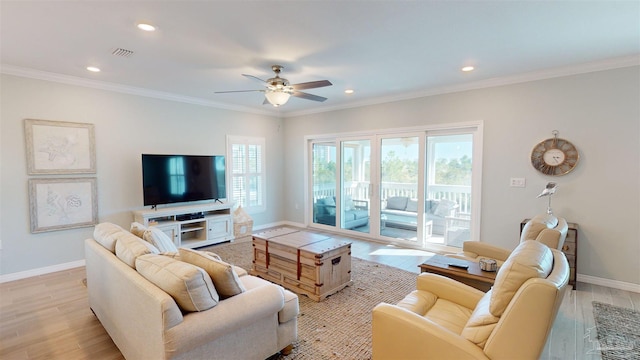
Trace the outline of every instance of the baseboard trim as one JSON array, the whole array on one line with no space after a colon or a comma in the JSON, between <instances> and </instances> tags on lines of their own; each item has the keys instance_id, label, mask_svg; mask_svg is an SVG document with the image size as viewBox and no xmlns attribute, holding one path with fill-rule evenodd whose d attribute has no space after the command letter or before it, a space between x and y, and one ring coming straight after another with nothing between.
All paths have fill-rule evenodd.
<instances>
[{"instance_id":1,"label":"baseboard trim","mask_svg":"<svg viewBox=\"0 0 640 360\"><path fill-rule=\"evenodd\" d=\"M581 274L577 274L577 281L602 286L633 292L640 293L640 285L638 284L631 283L614 280L602 278L586 275Z\"/></svg>"},{"instance_id":2,"label":"baseboard trim","mask_svg":"<svg viewBox=\"0 0 640 360\"><path fill-rule=\"evenodd\" d=\"M66 263L45 267L19 272L1 275L0 276L0 283L3 283L33 277L51 273L61 271L67 270L79 267L85 266L85 259L67 263Z\"/></svg>"}]
</instances>

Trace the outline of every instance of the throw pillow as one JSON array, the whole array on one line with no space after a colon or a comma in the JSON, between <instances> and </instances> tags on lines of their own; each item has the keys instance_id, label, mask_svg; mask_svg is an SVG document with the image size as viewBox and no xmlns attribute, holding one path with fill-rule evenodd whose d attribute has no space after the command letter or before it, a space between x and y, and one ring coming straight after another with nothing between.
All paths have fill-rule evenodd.
<instances>
[{"instance_id":1,"label":"throw pillow","mask_svg":"<svg viewBox=\"0 0 640 360\"><path fill-rule=\"evenodd\" d=\"M405 210L407 203L408 198L406 197L391 197L386 200L386 209L393 210Z\"/></svg>"},{"instance_id":2,"label":"throw pillow","mask_svg":"<svg viewBox=\"0 0 640 360\"><path fill-rule=\"evenodd\" d=\"M439 203L439 200L431 199L429 199L425 201L425 213L428 213L433 214Z\"/></svg>"},{"instance_id":3,"label":"throw pillow","mask_svg":"<svg viewBox=\"0 0 640 360\"><path fill-rule=\"evenodd\" d=\"M139 237L139 238L143 238L143 235L144 233L147 229L147 227L142 224L137 222L133 222L130 226L130 232L135 235Z\"/></svg>"},{"instance_id":4,"label":"throw pillow","mask_svg":"<svg viewBox=\"0 0 640 360\"><path fill-rule=\"evenodd\" d=\"M405 211L414 212L416 212L417 214L418 208L418 203L416 199L409 199L407 202L406 208Z\"/></svg>"},{"instance_id":5,"label":"throw pillow","mask_svg":"<svg viewBox=\"0 0 640 360\"><path fill-rule=\"evenodd\" d=\"M344 205L345 211L349 211L356 210L354 202L351 196L346 196L344 201Z\"/></svg>"},{"instance_id":6,"label":"throw pillow","mask_svg":"<svg viewBox=\"0 0 640 360\"><path fill-rule=\"evenodd\" d=\"M329 197L324 199L324 204L328 215L333 216L335 216L336 212L335 204L336 206L335 200L333 197Z\"/></svg>"},{"instance_id":7,"label":"throw pillow","mask_svg":"<svg viewBox=\"0 0 640 360\"><path fill-rule=\"evenodd\" d=\"M124 231L119 237L115 245L115 253L117 257L131 267L135 269L135 262L138 257L147 254L158 254L160 251L148 242L143 240L128 232Z\"/></svg>"},{"instance_id":8,"label":"throw pillow","mask_svg":"<svg viewBox=\"0 0 640 360\"><path fill-rule=\"evenodd\" d=\"M242 293L246 290L235 271L231 265L210 255L209 253L185 248L179 248L181 260L199 267L205 270L211 278L218 292L222 298L227 298Z\"/></svg>"},{"instance_id":9,"label":"throw pillow","mask_svg":"<svg viewBox=\"0 0 640 360\"><path fill-rule=\"evenodd\" d=\"M179 251L168 235L161 230L153 226L147 228L143 233L142 238L152 244L156 247L162 252L175 252Z\"/></svg>"},{"instance_id":10,"label":"throw pillow","mask_svg":"<svg viewBox=\"0 0 640 360\"><path fill-rule=\"evenodd\" d=\"M180 257L179 252L160 252L159 255L165 256L178 260L180 260Z\"/></svg>"},{"instance_id":11,"label":"throw pillow","mask_svg":"<svg viewBox=\"0 0 640 360\"><path fill-rule=\"evenodd\" d=\"M203 311L214 307L219 301L219 296L208 274L202 269L191 264L176 260L170 257L152 254L140 256L136 260L136 268L139 273L148 280L160 288L172 297L183 311Z\"/></svg>"},{"instance_id":12,"label":"throw pillow","mask_svg":"<svg viewBox=\"0 0 640 360\"><path fill-rule=\"evenodd\" d=\"M451 212L455 207L458 204L454 201L453 201L445 199L441 199L439 203L434 211L434 215L442 217L448 216L452 216Z\"/></svg>"},{"instance_id":13,"label":"throw pillow","mask_svg":"<svg viewBox=\"0 0 640 360\"><path fill-rule=\"evenodd\" d=\"M96 225L94 229L94 239L104 247L113 253L115 252L115 246L118 239L122 234L127 232L123 228L117 225L110 223L101 223Z\"/></svg>"}]
</instances>

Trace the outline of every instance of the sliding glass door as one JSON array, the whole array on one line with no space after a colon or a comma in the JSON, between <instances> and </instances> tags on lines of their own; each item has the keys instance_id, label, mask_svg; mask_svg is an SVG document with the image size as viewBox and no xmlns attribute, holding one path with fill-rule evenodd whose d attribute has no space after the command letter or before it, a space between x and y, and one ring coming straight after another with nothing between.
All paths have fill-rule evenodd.
<instances>
[{"instance_id":1,"label":"sliding glass door","mask_svg":"<svg viewBox=\"0 0 640 360\"><path fill-rule=\"evenodd\" d=\"M337 155L335 142L318 142L312 144L311 159L311 179L312 185L313 223L334 226L336 225L336 211L337 209L335 200L337 180L337 174L336 157Z\"/></svg>"},{"instance_id":2,"label":"sliding glass door","mask_svg":"<svg viewBox=\"0 0 640 360\"><path fill-rule=\"evenodd\" d=\"M472 206L472 195L474 135L468 132L463 132L458 134L453 133L438 135L428 135L426 143L426 185L425 220L432 222L427 225L431 232L433 242L441 243L448 246L461 247L463 242L471 240L473 215Z\"/></svg>"},{"instance_id":3,"label":"sliding glass door","mask_svg":"<svg viewBox=\"0 0 640 360\"><path fill-rule=\"evenodd\" d=\"M477 239L479 228L478 224L480 177L481 164L473 154L479 155L481 150L480 134L476 125L462 128L399 132L391 134L380 133L357 137L336 137L326 140L310 140L310 162L311 166L310 197L313 217L311 223L320 227L329 227L337 231L354 231L377 239L424 248L434 245L461 246L463 241Z\"/></svg>"},{"instance_id":4,"label":"sliding glass door","mask_svg":"<svg viewBox=\"0 0 640 360\"><path fill-rule=\"evenodd\" d=\"M341 172L340 181L340 228L347 230L351 230L363 233L370 233L370 207L371 161L371 140L367 139L353 139L349 140L340 140L341 160L340 166Z\"/></svg>"},{"instance_id":5,"label":"sliding glass door","mask_svg":"<svg viewBox=\"0 0 640 360\"><path fill-rule=\"evenodd\" d=\"M380 172L379 185L380 208L379 213L380 226L378 235L402 241L406 241L419 245L420 235L417 230L422 227L422 221L419 215L423 209L418 207L422 192L420 185L423 178L421 174L423 159L421 148L424 142L419 134L408 134L397 136L378 136L380 160L379 165Z\"/></svg>"}]
</instances>

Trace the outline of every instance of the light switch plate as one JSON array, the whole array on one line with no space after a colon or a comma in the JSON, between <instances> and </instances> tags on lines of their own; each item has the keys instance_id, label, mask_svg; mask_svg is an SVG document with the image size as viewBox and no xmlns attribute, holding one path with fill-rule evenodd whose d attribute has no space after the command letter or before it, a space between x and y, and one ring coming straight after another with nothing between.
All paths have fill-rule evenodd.
<instances>
[{"instance_id":1,"label":"light switch plate","mask_svg":"<svg viewBox=\"0 0 640 360\"><path fill-rule=\"evenodd\" d=\"M524 178L511 178L510 181L510 186L513 187L525 187L526 185L526 179Z\"/></svg>"}]
</instances>

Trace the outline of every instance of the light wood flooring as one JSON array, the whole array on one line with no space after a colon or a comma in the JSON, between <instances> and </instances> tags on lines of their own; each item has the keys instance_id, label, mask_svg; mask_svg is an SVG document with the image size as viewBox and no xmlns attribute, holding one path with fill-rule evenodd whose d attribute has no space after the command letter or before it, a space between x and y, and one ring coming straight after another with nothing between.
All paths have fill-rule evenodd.
<instances>
[{"instance_id":1,"label":"light wood flooring","mask_svg":"<svg viewBox=\"0 0 640 360\"><path fill-rule=\"evenodd\" d=\"M88 306L87 293L82 281L85 277L84 267L0 284L0 359L6 360L15 359L124 359ZM567 292L542 359L601 359L600 354L594 347L590 331L594 326L591 301L595 300L629 308L640 309L640 294L578 282L578 290ZM429 257L430 253L400 248L353 239L352 256L419 273L418 265Z\"/></svg>"}]
</instances>

